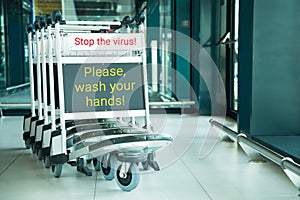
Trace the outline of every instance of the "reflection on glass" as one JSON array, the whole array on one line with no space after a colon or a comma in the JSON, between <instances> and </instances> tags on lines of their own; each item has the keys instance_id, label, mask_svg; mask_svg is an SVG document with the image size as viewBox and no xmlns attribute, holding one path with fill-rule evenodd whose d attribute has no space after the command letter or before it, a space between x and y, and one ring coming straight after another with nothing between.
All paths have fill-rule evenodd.
<instances>
[{"instance_id":1,"label":"reflection on glass","mask_svg":"<svg viewBox=\"0 0 300 200\"><path fill-rule=\"evenodd\" d=\"M173 23L174 23L172 18L173 14L173 0L159 0L149 8L149 12L154 9L158 7L159 11L159 39L151 41L151 71L148 72L148 76L151 81L149 93L150 101L153 102L168 102L177 101L173 91L175 91L173 75L174 75L173 64L173 52L172 54L173 46L173 34L172 36ZM166 104L162 104L158 106L171 107L171 105ZM154 56L157 54L159 56Z\"/></svg>"},{"instance_id":2,"label":"reflection on glass","mask_svg":"<svg viewBox=\"0 0 300 200\"><path fill-rule=\"evenodd\" d=\"M28 43L28 36L26 31L24 31L23 33L24 47L24 51L23 49L24 55L24 82L26 83L30 82L29 71L29 60ZM30 10L23 10L23 23L22 27L26 27L27 23L31 22L30 21L30 16L29 14Z\"/></svg>"},{"instance_id":3,"label":"reflection on glass","mask_svg":"<svg viewBox=\"0 0 300 200\"><path fill-rule=\"evenodd\" d=\"M108 0L103 1L97 0L73 0L75 1L67 0L62 0L63 4L62 9L63 18L67 20L73 20L80 21L84 20L91 21L109 21L116 20L121 21L125 16L129 16L133 17L135 13L135 2L137 1L131 0L112 0L114 1Z\"/></svg>"},{"instance_id":4,"label":"reflection on glass","mask_svg":"<svg viewBox=\"0 0 300 200\"><path fill-rule=\"evenodd\" d=\"M171 31L172 27L172 9L171 0L160 0L160 41L161 49L160 53L161 59L161 65L160 80L161 90L160 92L166 96L171 98L172 96L172 91L176 88L173 88L172 78L173 72L172 68L173 62L172 47L173 40Z\"/></svg>"}]
</instances>

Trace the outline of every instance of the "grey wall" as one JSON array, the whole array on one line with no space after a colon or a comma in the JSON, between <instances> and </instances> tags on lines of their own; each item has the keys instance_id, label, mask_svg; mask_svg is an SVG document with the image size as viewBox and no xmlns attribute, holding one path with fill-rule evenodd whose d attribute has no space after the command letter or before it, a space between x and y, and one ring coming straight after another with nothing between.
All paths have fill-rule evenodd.
<instances>
[{"instance_id":1,"label":"grey wall","mask_svg":"<svg viewBox=\"0 0 300 200\"><path fill-rule=\"evenodd\" d=\"M300 0L255 0L254 3L253 45L252 94L251 135L274 135L293 134L300 133L300 22L299 18L300 8Z\"/></svg>"}]
</instances>

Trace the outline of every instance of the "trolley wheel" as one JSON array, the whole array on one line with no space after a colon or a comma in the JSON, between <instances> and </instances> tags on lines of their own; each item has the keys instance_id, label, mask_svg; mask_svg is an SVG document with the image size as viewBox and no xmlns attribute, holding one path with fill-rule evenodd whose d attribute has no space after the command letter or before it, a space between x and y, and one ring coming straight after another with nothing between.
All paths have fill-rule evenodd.
<instances>
[{"instance_id":1,"label":"trolley wheel","mask_svg":"<svg viewBox=\"0 0 300 200\"><path fill-rule=\"evenodd\" d=\"M62 170L62 164L56 164L51 166L52 173L54 177L59 178L61 174Z\"/></svg>"},{"instance_id":2,"label":"trolley wheel","mask_svg":"<svg viewBox=\"0 0 300 200\"><path fill-rule=\"evenodd\" d=\"M42 160L43 159L42 148L38 148L37 150L37 154L38 160Z\"/></svg>"},{"instance_id":3,"label":"trolley wheel","mask_svg":"<svg viewBox=\"0 0 300 200\"><path fill-rule=\"evenodd\" d=\"M100 162L100 158L94 158L93 160L93 164L95 171L100 171L101 167Z\"/></svg>"},{"instance_id":4,"label":"trolley wheel","mask_svg":"<svg viewBox=\"0 0 300 200\"><path fill-rule=\"evenodd\" d=\"M115 173L116 157L112 155L110 155L108 160L107 162L107 166L105 167L103 163L104 163L104 157L101 158L101 168L102 174L105 180L110 180L114 179Z\"/></svg>"},{"instance_id":5,"label":"trolley wheel","mask_svg":"<svg viewBox=\"0 0 300 200\"><path fill-rule=\"evenodd\" d=\"M31 145L30 142L30 138L27 138L25 141L25 145L26 149L30 149Z\"/></svg>"},{"instance_id":6,"label":"trolley wheel","mask_svg":"<svg viewBox=\"0 0 300 200\"><path fill-rule=\"evenodd\" d=\"M46 168L50 168L50 157L48 156L44 156L43 159L43 166Z\"/></svg>"},{"instance_id":7,"label":"trolley wheel","mask_svg":"<svg viewBox=\"0 0 300 200\"><path fill-rule=\"evenodd\" d=\"M131 164L129 169L127 173L125 174L120 174L121 169L122 165L122 163L119 163L117 166L117 168L115 176L116 177L115 179L118 186L124 191L130 191L136 188L138 185L140 181L140 176L137 172L137 168L136 165L132 164Z\"/></svg>"},{"instance_id":8,"label":"trolley wheel","mask_svg":"<svg viewBox=\"0 0 300 200\"><path fill-rule=\"evenodd\" d=\"M37 148L35 143L31 144L31 149L33 154L36 154L37 152Z\"/></svg>"},{"instance_id":9,"label":"trolley wheel","mask_svg":"<svg viewBox=\"0 0 300 200\"><path fill-rule=\"evenodd\" d=\"M91 163L93 159L88 159L86 160L87 164L90 164Z\"/></svg>"},{"instance_id":10,"label":"trolley wheel","mask_svg":"<svg viewBox=\"0 0 300 200\"><path fill-rule=\"evenodd\" d=\"M150 166L148 160L145 161L141 163L143 168L143 170L149 170L150 168Z\"/></svg>"}]
</instances>

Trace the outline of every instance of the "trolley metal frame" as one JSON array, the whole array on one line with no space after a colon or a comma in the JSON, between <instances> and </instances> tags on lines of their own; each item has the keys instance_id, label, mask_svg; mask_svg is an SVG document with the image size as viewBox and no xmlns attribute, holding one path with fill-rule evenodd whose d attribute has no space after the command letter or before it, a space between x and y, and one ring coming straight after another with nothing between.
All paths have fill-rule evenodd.
<instances>
[{"instance_id":1,"label":"trolley metal frame","mask_svg":"<svg viewBox=\"0 0 300 200\"><path fill-rule=\"evenodd\" d=\"M60 177L63 163L68 163L77 167L78 171L91 175L90 170L85 167L85 159L92 160L96 170L102 169L103 175L106 180L110 180L117 176L116 180L118 185L125 191L130 191L138 185L139 177L135 163L142 163L144 169L151 167L155 170L159 170L159 166L154 159L154 152L164 146L168 145L173 139L169 136L151 131L147 79L147 72L144 33L131 33L128 24L132 21L120 22L95 22L63 21L54 17L54 23L42 21L35 25L35 33L33 34L32 28L28 27L30 77L31 85L31 115L25 116L23 128L24 132L23 137L27 148L31 147L33 153L38 153L38 158L43 160L44 166L51 169L54 176ZM71 64L84 64L87 58L89 64L117 64L133 64L140 65L140 69L143 92L143 108L132 110L126 110L106 111L102 110L92 111L67 112L65 103L64 66ZM84 57L81 49L70 49L69 42L74 35L101 36L129 36L138 38L140 43L134 47L122 47L117 50L108 48L100 49L90 49ZM125 33L97 33L101 30L109 30L111 26L120 27L125 24ZM145 126L139 129L136 125L135 117L143 117ZM130 122L124 123L123 118L131 118ZM140 23L139 30L145 30ZM55 105L57 96L59 105ZM58 85L58 91L54 90Z\"/></svg>"}]
</instances>

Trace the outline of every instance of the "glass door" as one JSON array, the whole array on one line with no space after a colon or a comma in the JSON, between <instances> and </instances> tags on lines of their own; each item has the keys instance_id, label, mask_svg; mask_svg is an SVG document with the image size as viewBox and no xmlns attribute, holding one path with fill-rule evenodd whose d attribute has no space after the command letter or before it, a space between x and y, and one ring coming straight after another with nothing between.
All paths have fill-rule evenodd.
<instances>
[{"instance_id":1,"label":"glass door","mask_svg":"<svg viewBox=\"0 0 300 200\"><path fill-rule=\"evenodd\" d=\"M149 87L149 91L150 103L151 108L158 108L169 109L174 108L173 103L177 101L176 92L175 56L174 52L175 44L174 26L175 22L175 8L176 2L172 0L161 0L157 1L153 0L148 2L147 17L147 36L149 52L148 57L149 68L148 69L148 81L150 81Z\"/></svg>"},{"instance_id":2,"label":"glass door","mask_svg":"<svg viewBox=\"0 0 300 200\"><path fill-rule=\"evenodd\" d=\"M228 115L235 119L238 111L238 57L238 40L239 18L239 0L220 0L217 6L218 26L216 27L218 34L219 39L217 43L217 50L218 58L216 62L226 86Z\"/></svg>"},{"instance_id":3,"label":"glass door","mask_svg":"<svg viewBox=\"0 0 300 200\"><path fill-rule=\"evenodd\" d=\"M159 54L161 62L161 68L159 78L160 87L159 89L161 94L166 98L171 98L168 100L172 100L174 97L172 93L175 91L174 77L173 62L173 52L172 54L173 46L173 34L171 30L173 29L173 10L172 12L173 5L173 1L169 0L160 0L159 14L160 22L160 49Z\"/></svg>"},{"instance_id":4,"label":"glass door","mask_svg":"<svg viewBox=\"0 0 300 200\"><path fill-rule=\"evenodd\" d=\"M232 39L234 42L230 45L232 45L231 49L232 57L231 65L233 69L232 68L233 83L232 88L231 105L231 109L235 111L238 111L238 70L239 66L238 57L239 50L238 49L238 43L239 23L239 2L238 0L234 0L234 4L233 19L233 25L232 29L233 33L232 35Z\"/></svg>"},{"instance_id":5,"label":"glass door","mask_svg":"<svg viewBox=\"0 0 300 200\"><path fill-rule=\"evenodd\" d=\"M239 0L231 0L230 5L230 13L228 17L228 19L230 23L229 29L230 31L230 35L229 39L226 43L228 44L227 49L228 47L228 71L226 79L227 78L228 79L227 88L228 92L227 93L228 99L227 97L229 114L236 116L236 115L238 111L238 70L239 66L238 57L238 44L239 22Z\"/></svg>"},{"instance_id":6,"label":"glass door","mask_svg":"<svg viewBox=\"0 0 300 200\"><path fill-rule=\"evenodd\" d=\"M2 89L6 87L6 55L5 46L6 48L5 41L5 33L4 16L4 8L3 1L0 1L0 89Z\"/></svg>"},{"instance_id":7,"label":"glass door","mask_svg":"<svg viewBox=\"0 0 300 200\"><path fill-rule=\"evenodd\" d=\"M30 82L29 71L29 60L28 43L28 38L27 31L23 31L24 52L24 81L25 83L29 83ZM22 9L22 27L26 27L27 25L27 24L31 22L30 15L31 11L30 2L27 0L23 0ZM22 30L26 30L25 28Z\"/></svg>"}]
</instances>

